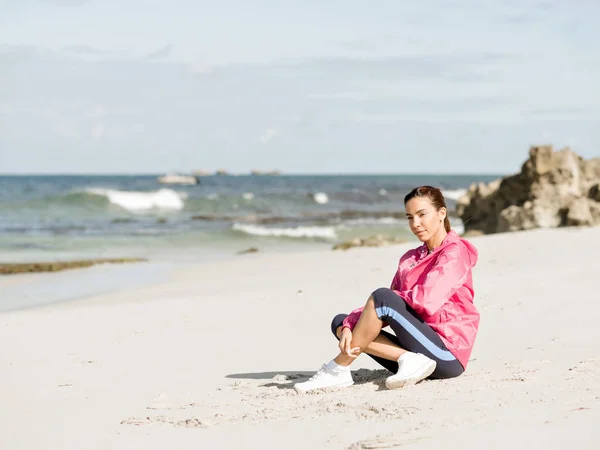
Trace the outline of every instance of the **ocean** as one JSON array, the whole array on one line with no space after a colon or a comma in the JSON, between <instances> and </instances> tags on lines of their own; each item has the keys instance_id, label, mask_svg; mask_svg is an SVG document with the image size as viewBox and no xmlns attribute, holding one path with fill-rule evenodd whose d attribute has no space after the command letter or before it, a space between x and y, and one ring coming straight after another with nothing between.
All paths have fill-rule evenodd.
<instances>
[{"instance_id":1,"label":"ocean","mask_svg":"<svg viewBox=\"0 0 600 450\"><path fill-rule=\"evenodd\" d=\"M415 186L427 183L442 188L451 213L457 200L471 183L495 180L501 175L236 175L216 175L200 177L200 184L189 186L160 185L157 181L158 175L101 176L0 176L0 263L122 257L148 258L148 263L97 266L84 270L39 274L33 279L17 276L3 279L0 312L91 298L100 295L168 281L173 274L193 263L205 263L239 257L238 252L254 247L263 252L307 251L330 248L336 243L355 237L364 237L377 234L416 240L409 230L404 215L403 196ZM459 233L463 228L461 219L451 216L451 224Z\"/></svg>"},{"instance_id":2,"label":"ocean","mask_svg":"<svg viewBox=\"0 0 600 450\"><path fill-rule=\"evenodd\" d=\"M200 184L189 186L162 185L157 182L158 175L103 176L71 175L0 176L0 262L46 261L94 257L143 257L167 260L173 258L196 260L231 255L250 247L257 247L261 251L286 251L290 249L322 248L353 237L377 234L411 237L403 212L403 196L416 185L426 184L434 185L443 189L450 211L471 183L492 181L502 175L216 175L200 177ZM453 216L450 221L459 232L462 228L461 220Z\"/></svg>"}]
</instances>

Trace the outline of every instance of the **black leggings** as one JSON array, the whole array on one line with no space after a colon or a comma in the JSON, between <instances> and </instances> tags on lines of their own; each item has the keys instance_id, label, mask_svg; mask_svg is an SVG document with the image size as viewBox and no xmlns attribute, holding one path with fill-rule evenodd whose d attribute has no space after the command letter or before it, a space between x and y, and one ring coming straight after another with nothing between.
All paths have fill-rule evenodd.
<instances>
[{"instance_id":1,"label":"black leggings","mask_svg":"<svg viewBox=\"0 0 600 450\"><path fill-rule=\"evenodd\" d=\"M382 330L381 334L395 344L408 351L422 354L436 361L436 368L430 377L439 379L457 377L465 371L461 364L446 347L437 333L419 317L415 311L399 296L392 290L385 288L380 288L373 292L372 296L374 300L376 311L379 319L389 324L396 335ZM381 365L393 373L398 372L398 363L375 356L368 355ZM332 331L337 339L336 331L348 314L338 314L333 320L331 326Z\"/></svg>"}]
</instances>

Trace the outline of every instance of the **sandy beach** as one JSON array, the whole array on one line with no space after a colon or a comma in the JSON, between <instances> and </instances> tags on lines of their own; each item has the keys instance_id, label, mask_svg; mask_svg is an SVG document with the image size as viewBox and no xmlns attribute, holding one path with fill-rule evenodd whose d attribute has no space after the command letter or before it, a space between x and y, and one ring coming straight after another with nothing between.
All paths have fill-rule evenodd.
<instances>
[{"instance_id":1,"label":"sandy beach","mask_svg":"<svg viewBox=\"0 0 600 450\"><path fill-rule=\"evenodd\" d=\"M109 294L18 311L0 313L0 376L0 448L8 450L53 449L67 450L148 449L352 449L386 448L453 449L529 449L598 448L600 413L600 304L597 297L600 290L600 227L528 231L470 238L479 250L479 261L474 271L475 301L482 315L479 336L466 374L447 381L427 381L404 390L387 391L383 383L387 373L364 355L352 365L355 386L343 390L298 394L292 384L309 376L334 355L338 346L328 327L333 316L361 305L376 288L390 285L399 256L418 242L380 248L361 248L344 252L320 251L275 254L257 253L209 264L179 266L156 283ZM38 282L35 274L22 281L0 280L0 289ZM67 274L75 279L86 272L73 270Z\"/></svg>"}]
</instances>

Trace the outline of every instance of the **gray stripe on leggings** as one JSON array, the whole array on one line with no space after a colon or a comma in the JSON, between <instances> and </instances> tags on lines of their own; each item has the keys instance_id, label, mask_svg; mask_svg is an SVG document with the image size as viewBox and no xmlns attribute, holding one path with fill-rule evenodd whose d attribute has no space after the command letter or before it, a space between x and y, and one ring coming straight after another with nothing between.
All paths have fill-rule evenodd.
<instances>
[{"instance_id":1,"label":"gray stripe on leggings","mask_svg":"<svg viewBox=\"0 0 600 450\"><path fill-rule=\"evenodd\" d=\"M375 309L379 318L384 317L389 317L397 322L410 333L413 337L436 357L443 361L451 361L456 360L455 356L450 351L441 349L427 338L422 332L406 319L405 317L389 307L385 306Z\"/></svg>"}]
</instances>

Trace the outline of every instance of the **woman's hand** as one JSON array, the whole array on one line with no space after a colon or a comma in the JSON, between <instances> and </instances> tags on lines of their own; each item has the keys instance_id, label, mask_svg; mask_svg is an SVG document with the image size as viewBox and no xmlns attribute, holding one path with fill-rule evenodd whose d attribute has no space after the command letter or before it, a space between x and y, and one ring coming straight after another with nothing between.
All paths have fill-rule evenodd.
<instances>
[{"instance_id":1,"label":"woman's hand","mask_svg":"<svg viewBox=\"0 0 600 450\"><path fill-rule=\"evenodd\" d=\"M356 347L357 348L351 348L352 336L352 331L348 328L343 328L341 334L339 345L340 351L344 354L350 357L355 358L360 355L360 348Z\"/></svg>"}]
</instances>

